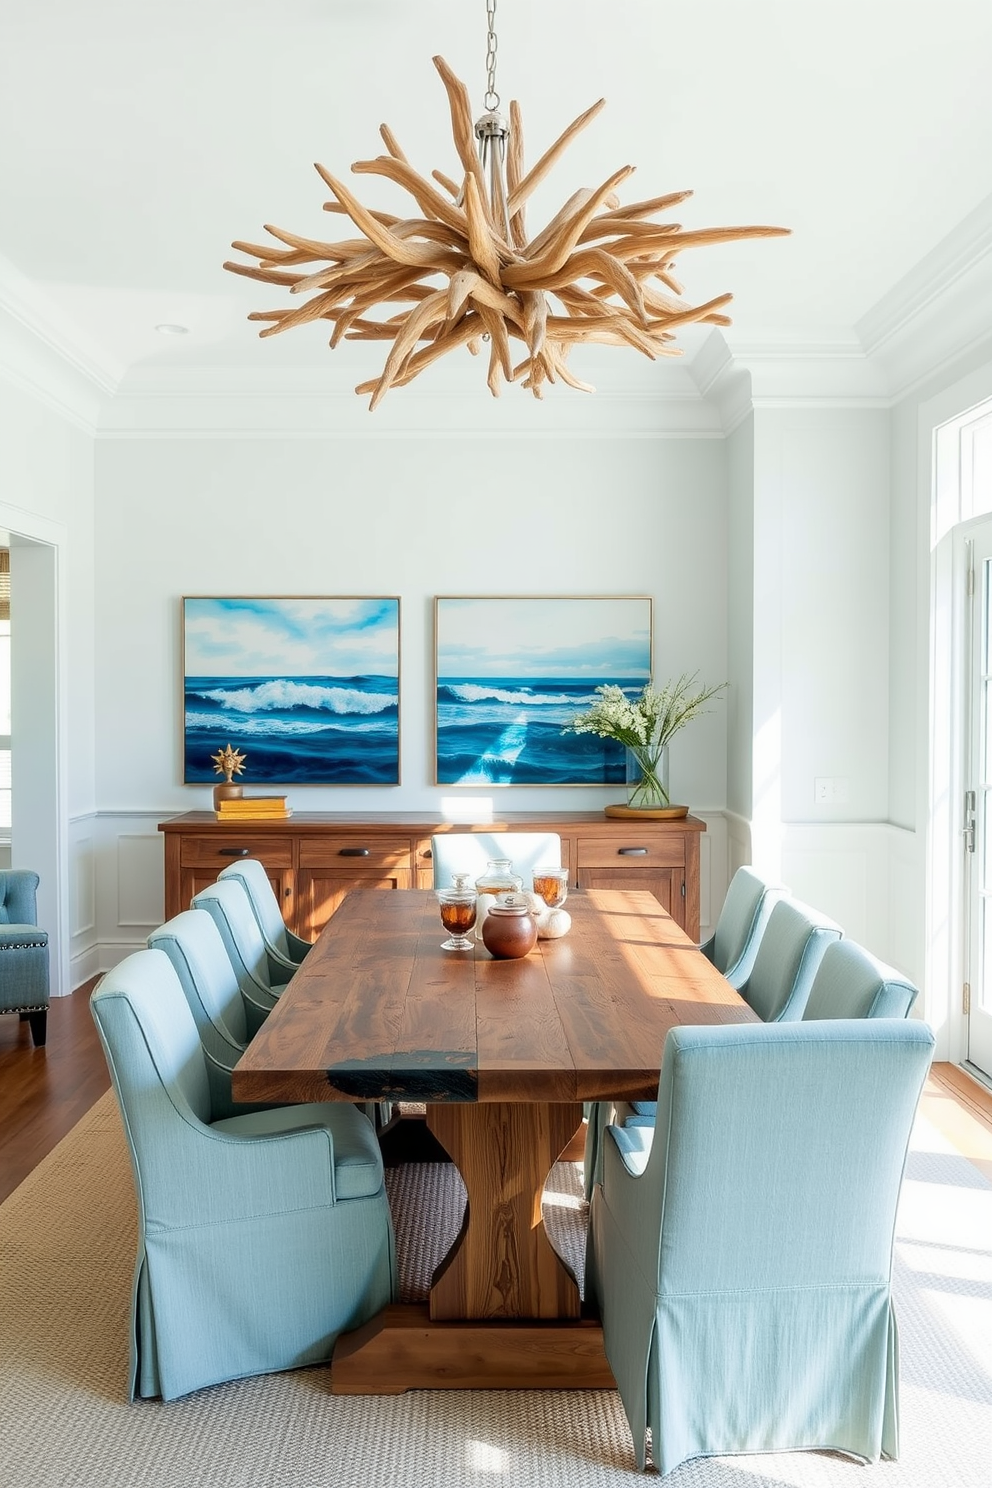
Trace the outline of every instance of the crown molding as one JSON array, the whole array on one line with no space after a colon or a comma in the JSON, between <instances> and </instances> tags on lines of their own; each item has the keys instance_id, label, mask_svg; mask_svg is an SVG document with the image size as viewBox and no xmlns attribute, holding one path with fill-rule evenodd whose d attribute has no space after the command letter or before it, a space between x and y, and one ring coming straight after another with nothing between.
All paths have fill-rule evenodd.
<instances>
[{"instance_id":1,"label":"crown molding","mask_svg":"<svg viewBox=\"0 0 992 1488\"><path fill-rule=\"evenodd\" d=\"M73 367L48 343L0 307L0 378L50 409L75 427L92 436L97 433L101 403L100 393L90 380Z\"/></svg>"},{"instance_id":2,"label":"crown molding","mask_svg":"<svg viewBox=\"0 0 992 1488\"><path fill-rule=\"evenodd\" d=\"M720 437L720 422L713 408L702 399L684 363L662 365L646 361L643 369L621 355L617 361L584 359L576 372L596 385L596 394L587 395L560 385L549 388L539 401L517 387L507 388L499 399L493 399L482 379L470 384L451 367L429 384L394 390L372 415L365 400L354 393L355 368L344 375L340 368L137 368L102 407L98 438L109 439L148 437L358 437L393 438L486 436L491 437Z\"/></svg>"},{"instance_id":3,"label":"crown molding","mask_svg":"<svg viewBox=\"0 0 992 1488\"><path fill-rule=\"evenodd\" d=\"M857 323L855 328L865 351L882 372L894 403L944 372L956 361L970 354L992 334L992 198L991 194L906 274Z\"/></svg>"},{"instance_id":4,"label":"crown molding","mask_svg":"<svg viewBox=\"0 0 992 1488\"><path fill-rule=\"evenodd\" d=\"M78 326L66 320L46 296L41 288L15 267L11 261L0 255L0 310L34 336L55 355L105 395L112 395L122 378L124 367L111 364L100 349L89 343Z\"/></svg>"},{"instance_id":5,"label":"crown molding","mask_svg":"<svg viewBox=\"0 0 992 1488\"><path fill-rule=\"evenodd\" d=\"M688 336L685 356L652 362L632 351L579 347L574 358L576 371L598 388L593 397L557 385L540 402L514 387L493 401L477 368L448 357L410 388L396 389L372 416L352 388L373 369L354 357L310 366L262 364L111 366L12 263L0 257L0 374L98 438L444 437L722 437L732 432L753 407L886 407L947 373L992 336L992 195L837 340L802 332L766 340L712 330L695 342Z\"/></svg>"},{"instance_id":6,"label":"crown molding","mask_svg":"<svg viewBox=\"0 0 992 1488\"><path fill-rule=\"evenodd\" d=\"M701 398L713 405L719 415L722 433L726 436L732 433L752 411L753 405L751 378L748 369L738 363L722 334L714 329L706 339L694 358L690 370Z\"/></svg>"},{"instance_id":7,"label":"crown molding","mask_svg":"<svg viewBox=\"0 0 992 1488\"><path fill-rule=\"evenodd\" d=\"M868 356L874 356L888 341L904 332L977 270L985 266L992 255L992 194L948 234L859 319L855 328L862 346Z\"/></svg>"}]
</instances>

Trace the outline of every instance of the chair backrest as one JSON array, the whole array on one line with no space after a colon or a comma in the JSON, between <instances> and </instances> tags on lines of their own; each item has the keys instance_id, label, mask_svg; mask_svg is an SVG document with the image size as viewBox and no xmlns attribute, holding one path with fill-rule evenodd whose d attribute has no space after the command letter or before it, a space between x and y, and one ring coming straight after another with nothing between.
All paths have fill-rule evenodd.
<instances>
[{"instance_id":1,"label":"chair backrest","mask_svg":"<svg viewBox=\"0 0 992 1488\"><path fill-rule=\"evenodd\" d=\"M804 1020L876 1018L904 1018L908 1016L918 993L916 986L900 972L878 960L853 940L840 940L828 946L813 981L803 1016Z\"/></svg>"},{"instance_id":2,"label":"chair backrest","mask_svg":"<svg viewBox=\"0 0 992 1488\"><path fill-rule=\"evenodd\" d=\"M524 891L530 891L533 871L538 866L561 866L561 837L554 833L498 833L453 831L432 836L433 883L436 889L450 886L453 872L466 872L475 880L482 874L491 859L510 858L514 871L522 878Z\"/></svg>"},{"instance_id":3,"label":"chair backrest","mask_svg":"<svg viewBox=\"0 0 992 1488\"><path fill-rule=\"evenodd\" d=\"M739 990L744 998L765 1022L798 1020L802 1018L813 979L828 945L842 937L841 927L811 907L786 896L774 905L763 933L751 973Z\"/></svg>"},{"instance_id":4,"label":"chair backrest","mask_svg":"<svg viewBox=\"0 0 992 1488\"><path fill-rule=\"evenodd\" d=\"M212 916L204 909L192 909L181 913L154 931L148 938L148 945L165 953L173 966L193 1015L201 1041L209 1049L217 1042L216 1033L221 1035L221 1047L211 1050L221 1058L230 1053L230 1045L247 1046L248 1034L244 1003L237 977L219 930Z\"/></svg>"},{"instance_id":5,"label":"chair backrest","mask_svg":"<svg viewBox=\"0 0 992 1488\"><path fill-rule=\"evenodd\" d=\"M787 892L782 886L770 884L749 866L741 866L733 876L708 949L708 957L736 989L742 986L751 973L763 933L774 906Z\"/></svg>"},{"instance_id":6,"label":"chair backrest","mask_svg":"<svg viewBox=\"0 0 992 1488\"><path fill-rule=\"evenodd\" d=\"M0 923L37 925L36 893L39 882L39 875L32 870L10 869L0 871Z\"/></svg>"},{"instance_id":7,"label":"chair backrest","mask_svg":"<svg viewBox=\"0 0 992 1488\"><path fill-rule=\"evenodd\" d=\"M214 920L243 991L249 992L253 983L271 993L272 987L265 943L243 882L235 878L211 884L195 895L192 902L193 908L208 912Z\"/></svg>"},{"instance_id":8,"label":"chair backrest","mask_svg":"<svg viewBox=\"0 0 992 1488\"><path fill-rule=\"evenodd\" d=\"M197 1029L175 970L163 950L152 949L135 952L105 975L90 998L91 1009L106 1055L111 1077L122 1111L136 1169L146 1178L146 1160L164 1176L176 1166L175 1143L181 1128L211 1121L211 1108L206 1062ZM143 1195L143 1181L137 1187Z\"/></svg>"},{"instance_id":9,"label":"chair backrest","mask_svg":"<svg viewBox=\"0 0 992 1488\"><path fill-rule=\"evenodd\" d=\"M677 1027L666 1037L654 1135L644 1174L643 1222L657 1232L659 1290L672 1294L700 1291L738 1297L747 1292L889 1281L897 1202L914 1116L935 1043L929 1027L916 1020L836 1020L831 1022Z\"/></svg>"},{"instance_id":10,"label":"chair backrest","mask_svg":"<svg viewBox=\"0 0 992 1488\"><path fill-rule=\"evenodd\" d=\"M222 870L218 876L218 882L233 878L243 884L265 942L286 959L290 958L285 925L277 899L263 864L256 859L245 858L234 861Z\"/></svg>"}]
</instances>

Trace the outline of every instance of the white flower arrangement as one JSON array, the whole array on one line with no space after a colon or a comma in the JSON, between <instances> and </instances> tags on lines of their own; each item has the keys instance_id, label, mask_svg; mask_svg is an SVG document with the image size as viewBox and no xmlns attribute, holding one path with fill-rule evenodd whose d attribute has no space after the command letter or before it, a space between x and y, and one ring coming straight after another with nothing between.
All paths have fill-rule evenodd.
<instances>
[{"instance_id":1,"label":"white flower arrangement","mask_svg":"<svg viewBox=\"0 0 992 1488\"><path fill-rule=\"evenodd\" d=\"M706 709L705 704L725 688L727 683L692 690L698 674L683 674L658 689L648 682L638 696L631 698L618 685L608 684L596 688L599 698L588 711L573 718L561 732L590 733L615 740L633 752L641 771L641 782L631 799L631 805L642 805L652 801L668 807L669 799L659 772L662 753L675 734Z\"/></svg>"}]
</instances>

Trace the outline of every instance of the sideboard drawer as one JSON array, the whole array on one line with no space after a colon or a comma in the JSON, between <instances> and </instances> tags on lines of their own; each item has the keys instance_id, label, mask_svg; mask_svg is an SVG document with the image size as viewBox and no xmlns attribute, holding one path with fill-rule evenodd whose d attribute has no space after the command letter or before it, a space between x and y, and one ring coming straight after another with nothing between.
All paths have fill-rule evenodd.
<instances>
[{"instance_id":1,"label":"sideboard drawer","mask_svg":"<svg viewBox=\"0 0 992 1488\"><path fill-rule=\"evenodd\" d=\"M413 869L413 850L410 838L384 838L378 832L366 835L350 835L302 838L299 847L299 869L340 869L344 871L394 869Z\"/></svg>"},{"instance_id":2,"label":"sideboard drawer","mask_svg":"<svg viewBox=\"0 0 992 1488\"><path fill-rule=\"evenodd\" d=\"M180 862L182 867L221 869L242 857L258 858L269 868L289 869L293 867L293 840L289 837L243 834L239 832L219 833L208 836L187 836L182 839Z\"/></svg>"},{"instance_id":3,"label":"sideboard drawer","mask_svg":"<svg viewBox=\"0 0 992 1488\"><path fill-rule=\"evenodd\" d=\"M591 838L579 838L577 844L577 867L609 867L613 868L650 866L680 867L685 865L685 841L681 834L673 832L662 835L651 831L639 832L635 825L613 835Z\"/></svg>"}]
</instances>

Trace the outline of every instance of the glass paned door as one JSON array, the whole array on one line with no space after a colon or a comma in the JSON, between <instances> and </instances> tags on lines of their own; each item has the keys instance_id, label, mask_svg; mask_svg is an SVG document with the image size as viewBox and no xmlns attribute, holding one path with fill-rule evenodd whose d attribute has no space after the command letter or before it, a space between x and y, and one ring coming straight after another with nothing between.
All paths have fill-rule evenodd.
<instances>
[{"instance_id":1,"label":"glass paned door","mask_svg":"<svg viewBox=\"0 0 992 1488\"><path fill-rule=\"evenodd\" d=\"M967 953L967 986L965 1004L967 1060L992 1078L992 523L984 523L976 529L972 541L972 575L973 610L971 660L968 693L971 714L970 789L966 794L965 829L969 929Z\"/></svg>"}]
</instances>

